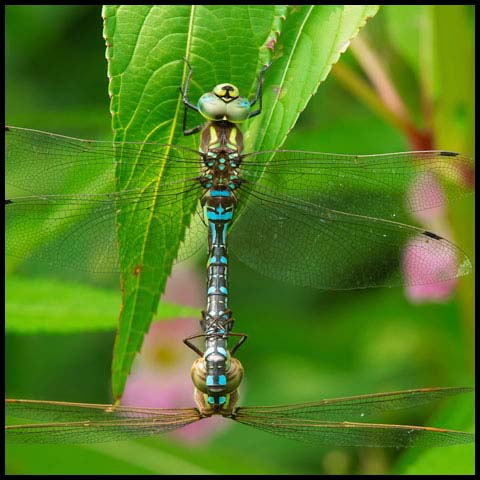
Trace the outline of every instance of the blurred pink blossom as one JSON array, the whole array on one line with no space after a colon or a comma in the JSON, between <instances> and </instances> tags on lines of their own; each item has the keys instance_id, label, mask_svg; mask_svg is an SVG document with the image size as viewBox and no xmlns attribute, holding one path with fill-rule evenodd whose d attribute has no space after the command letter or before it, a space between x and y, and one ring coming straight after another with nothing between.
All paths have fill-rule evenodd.
<instances>
[{"instance_id":1,"label":"blurred pink blossom","mask_svg":"<svg viewBox=\"0 0 480 480\"><path fill-rule=\"evenodd\" d=\"M415 217L421 222L427 224L433 220L441 218L445 215L445 207L446 201L444 193L433 172L431 173L424 173L416 178L407 195L407 201L408 209L413 211Z\"/></svg>"},{"instance_id":2,"label":"blurred pink blossom","mask_svg":"<svg viewBox=\"0 0 480 480\"><path fill-rule=\"evenodd\" d=\"M453 292L457 284L457 279L441 280L452 276L458 271L457 260L453 254L450 258L440 257L431 251L425 251L420 242L416 242L414 238L405 248L403 262L404 276L415 284L406 287L406 292L409 299L416 303L431 301L443 301L448 299ZM419 267L418 257L422 257L422 262Z\"/></svg>"},{"instance_id":3,"label":"blurred pink blossom","mask_svg":"<svg viewBox=\"0 0 480 480\"><path fill-rule=\"evenodd\" d=\"M423 241L412 239L405 248L403 260L403 267L404 275L413 285L406 286L406 294L411 301L418 303L432 301L436 302L447 300L453 293L457 284L457 279L452 278L458 270L458 262L453 252L445 252L441 258L434 251L423 248ZM427 229L448 237L448 228L445 218L445 197L441 187L434 175L428 173L419 177L413 185L408 195L407 201L415 216Z\"/></svg>"}]
</instances>

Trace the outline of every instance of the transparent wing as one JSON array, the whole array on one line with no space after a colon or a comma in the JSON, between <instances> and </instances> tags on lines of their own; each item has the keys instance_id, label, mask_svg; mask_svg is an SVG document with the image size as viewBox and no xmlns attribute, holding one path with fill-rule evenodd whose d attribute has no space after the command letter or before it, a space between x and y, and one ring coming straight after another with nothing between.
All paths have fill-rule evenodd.
<instances>
[{"instance_id":1,"label":"transparent wing","mask_svg":"<svg viewBox=\"0 0 480 480\"><path fill-rule=\"evenodd\" d=\"M202 252L206 257L208 253L208 235L207 226L204 214L204 209L199 201L197 205L189 226L185 233L185 237L180 246L176 260L176 264L182 262L198 252Z\"/></svg>"},{"instance_id":2,"label":"transparent wing","mask_svg":"<svg viewBox=\"0 0 480 480\"><path fill-rule=\"evenodd\" d=\"M5 127L5 149L6 183L20 189L24 194L49 195L86 193L93 194L111 193L120 190L131 190L148 187L150 183L154 183L164 176L172 183L198 176L200 161L199 152L181 146L156 143L126 142L116 143L105 141L96 141L72 138L45 132L14 127ZM120 189L115 185L115 169L135 170L135 178L142 184L136 187L134 179Z\"/></svg>"},{"instance_id":3,"label":"transparent wing","mask_svg":"<svg viewBox=\"0 0 480 480\"><path fill-rule=\"evenodd\" d=\"M339 398L304 404L267 407L238 407L232 416L234 420L277 435L318 445L382 447L441 446L474 442L474 434L463 432L427 427L350 422L346 420L361 418L371 414L413 407L455 395L474 391L470 388L431 388ZM338 422L331 420L343 420Z\"/></svg>"},{"instance_id":4,"label":"transparent wing","mask_svg":"<svg viewBox=\"0 0 480 480\"><path fill-rule=\"evenodd\" d=\"M163 409L137 408L107 405L45 401L5 399L6 415L16 417L34 419L41 422L55 422L53 423L37 423L25 425L9 425L5 427L7 441L14 443L89 443L125 440L160 434L179 428L202 419L200 413L195 408L175 409Z\"/></svg>"},{"instance_id":5,"label":"transparent wing","mask_svg":"<svg viewBox=\"0 0 480 480\"><path fill-rule=\"evenodd\" d=\"M266 275L299 285L330 289L345 289L381 286L431 284L465 275L471 268L470 261L461 249L437 235L408 225L409 212L429 209L443 205L452 199L471 193L473 188L474 164L471 158L451 152L441 151L411 152L366 156L341 155L324 153L280 150L247 154L242 161L242 176L246 181L240 192L240 201L231 235L232 252L248 265Z\"/></svg>"},{"instance_id":6,"label":"transparent wing","mask_svg":"<svg viewBox=\"0 0 480 480\"><path fill-rule=\"evenodd\" d=\"M474 184L474 162L470 157L453 152L441 151L424 151L374 155L347 155L313 152L279 150L248 154L242 161L242 176L249 182L270 187L294 198L304 200L332 209L355 214L394 220L404 216L406 212L425 210L444 205L451 200L473 192Z\"/></svg>"},{"instance_id":7,"label":"transparent wing","mask_svg":"<svg viewBox=\"0 0 480 480\"><path fill-rule=\"evenodd\" d=\"M5 203L6 221L6 254L22 259L27 258L79 271L118 272L118 250L115 229L116 223L147 225L152 222L161 222L168 231L170 225L192 212L201 194L201 188L197 180L199 169L199 154L193 150L171 145L131 143L116 144L76 139L30 130L6 127L6 181L17 188ZM115 169L135 171L131 178L120 191L115 183ZM18 191L34 195L17 197Z\"/></svg>"},{"instance_id":8,"label":"transparent wing","mask_svg":"<svg viewBox=\"0 0 480 480\"><path fill-rule=\"evenodd\" d=\"M427 427L398 425L339 422L330 423L312 420L298 420L280 417L272 419L259 418L248 415L239 415L234 417L235 421L284 437L317 445L350 446L383 447L421 447L444 446L459 444L470 443L474 441L474 435L464 432Z\"/></svg>"},{"instance_id":9,"label":"transparent wing","mask_svg":"<svg viewBox=\"0 0 480 480\"><path fill-rule=\"evenodd\" d=\"M238 407L235 412L241 415L270 418L278 417L330 421L334 420L355 421L370 415L395 410L411 408L460 394L473 392L473 388L463 387L448 387L446 388L427 388L347 397L332 399L327 399L316 402L300 404L262 407Z\"/></svg>"},{"instance_id":10,"label":"transparent wing","mask_svg":"<svg viewBox=\"0 0 480 480\"><path fill-rule=\"evenodd\" d=\"M386 286L431 284L467 274L471 269L470 261L464 252L447 240L432 233L403 223L330 209L320 204L289 196L281 191L258 184L243 185L241 194L248 197L237 217L230 234L230 242L233 252L247 265L265 275L302 286L330 289L345 289ZM432 259L443 268L430 269Z\"/></svg>"},{"instance_id":11,"label":"transparent wing","mask_svg":"<svg viewBox=\"0 0 480 480\"><path fill-rule=\"evenodd\" d=\"M125 191L102 195L61 195L38 197L24 197L8 200L5 210L6 216L6 254L17 258L33 260L74 270L100 273L119 272L118 247L115 231L116 222L131 222L133 213L138 225L146 225L153 221L160 222L167 231L171 226L179 222L179 216L186 214L175 207L182 204L197 202L201 192L196 185L187 190L184 181L177 186L177 193L170 184L167 191L162 192L153 187L140 191ZM156 269L156 265L144 265L144 268Z\"/></svg>"}]
</instances>

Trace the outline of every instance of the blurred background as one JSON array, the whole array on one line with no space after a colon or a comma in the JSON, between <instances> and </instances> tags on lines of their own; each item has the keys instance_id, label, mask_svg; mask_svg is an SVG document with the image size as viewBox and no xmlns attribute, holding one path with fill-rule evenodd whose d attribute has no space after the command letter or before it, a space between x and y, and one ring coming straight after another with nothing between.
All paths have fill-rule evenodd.
<instances>
[{"instance_id":1,"label":"blurred background","mask_svg":"<svg viewBox=\"0 0 480 480\"><path fill-rule=\"evenodd\" d=\"M474 385L473 273L442 292L415 292L399 289L371 289L343 292L326 292L288 286L262 277L232 258L231 304L237 320L236 330L250 336L238 354L247 374L240 404L263 405L306 402L326 398L425 387ZM285 148L364 154L435 148L452 150L473 155L474 101L474 8L469 6L385 6L368 24L320 88L289 137ZM7 446L7 473L173 473L348 474L405 473L473 473L473 446L411 451L372 449L320 448L283 439L220 419L208 425L205 420L189 432L132 442L85 446ZM91 139L110 139L112 135L100 6L7 6L6 11L6 124ZM102 332L60 335L6 331L6 397L110 403L110 366L115 332L113 321ZM192 406L189 370L194 354L185 348L180 339L198 330L198 318L171 320L154 324L127 385L124 403L175 407ZM380 422L428 425L471 431L473 427L473 398L465 398L374 419ZM201 308L204 296L204 257L175 268L164 300ZM473 198L454 203L439 222L473 260ZM430 77L422 41L434 36L438 76ZM11 271L7 277L7 315L14 310L8 310L8 285L20 281L39 289L46 284L39 275L30 278ZM120 290L105 291L108 315L117 318ZM49 283L43 295L57 298L59 285ZM215 453L215 466L208 458ZM65 322L75 321L65 314Z\"/></svg>"}]
</instances>

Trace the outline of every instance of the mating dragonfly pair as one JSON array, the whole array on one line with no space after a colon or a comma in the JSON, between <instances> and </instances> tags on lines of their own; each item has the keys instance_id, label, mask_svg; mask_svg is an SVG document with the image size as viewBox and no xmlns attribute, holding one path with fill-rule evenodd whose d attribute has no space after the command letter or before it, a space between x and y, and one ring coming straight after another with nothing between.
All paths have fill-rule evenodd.
<instances>
[{"instance_id":1,"label":"mating dragonfly pair","mask_svg":"<svg viewBox=\"0 0 480 480\"><path fill-rule=\"evenodd\" d=\"M54 423L6 426L8 437L19 442L80 442L120 440L166 432L216 414L277 434L322 445L377 446L398 447L444 445L474 441L472 434L429 427L358 423L364 416L388 410L407 408L471 390L467 388L430 388L329 400L308 404L267 407L237 407L238 389L243 377L243 366L233 355L247 336L231 332L234 321L228 306L228 244L241 260L266 275L300 285L336 289L362 288L372 286L430 284L466 274L470 269L469 259L458 247L434 233L401 222L411 212L442 206L446 200L468 192L467 180L473 167L470 158L446 151L415 152L366 156L354 156L283 150L243 153L243 138L238 124L262 112L262 78L267 66L260 72L255 99L242 98L234 84L220 84L193 105L188 97L191 67L181 96L185 105L184 133L188 135L202 130L200 152L178 146L150 143L112 143L74 139L26 129L6 127L7 180L16 187L37 195L6 199L7 253L21 258L27 254L33 259L71 268L104 272L119 269L115 224L147 225L151 222L173 223L196 210L208 227L207 291L207 306L200 321L206 348L202 351L187 338L184 342L201 356L191 368L197 409L155 409L26 400L6 400L7 414ZM198 232L194 224L185 237L181 257L198 250ZM114 188L114 170L133 169L136 176L123 189ZM209 122L186 130L186 109L197 111ZM85 254L94 244L100 247L101 256L86 267ZM31 238L36 233L47 242L31 251ZM431 258L446 267L432 272L425 268ZM226 343L233 334L241 338L230 351ZM162 267L144 263L136 274ZM365 258L376 256L374 264L365 264ZM138 238L123 239L134 245Z\"/></svg>"}]
</instances>

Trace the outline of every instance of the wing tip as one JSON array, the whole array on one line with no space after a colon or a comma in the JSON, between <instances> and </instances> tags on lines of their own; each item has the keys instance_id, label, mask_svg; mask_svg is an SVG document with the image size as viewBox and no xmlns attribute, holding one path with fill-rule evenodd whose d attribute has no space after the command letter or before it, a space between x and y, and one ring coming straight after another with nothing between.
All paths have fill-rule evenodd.
<instances>
[{"instance_id":1,"label":"wing tip","mask_svg":"<svg viewBox=\"0 0 480 480\"><path fill-rule=\"evenodd\" d=\"M459 155L458 153L449 151L441 151L440 154L440 156L444 156L455 157Z\"/></svg>"},{"instance_id":2,"label":"wing tip","mask_svg":"<svg viewBox=\"0 0 480 480\"><path fill-rule=\"evenodd\" d=\"M426 230L422 233L425 235L435 240L445 240L444 238L430 231Z\"/></svg>"}]
</instances>

